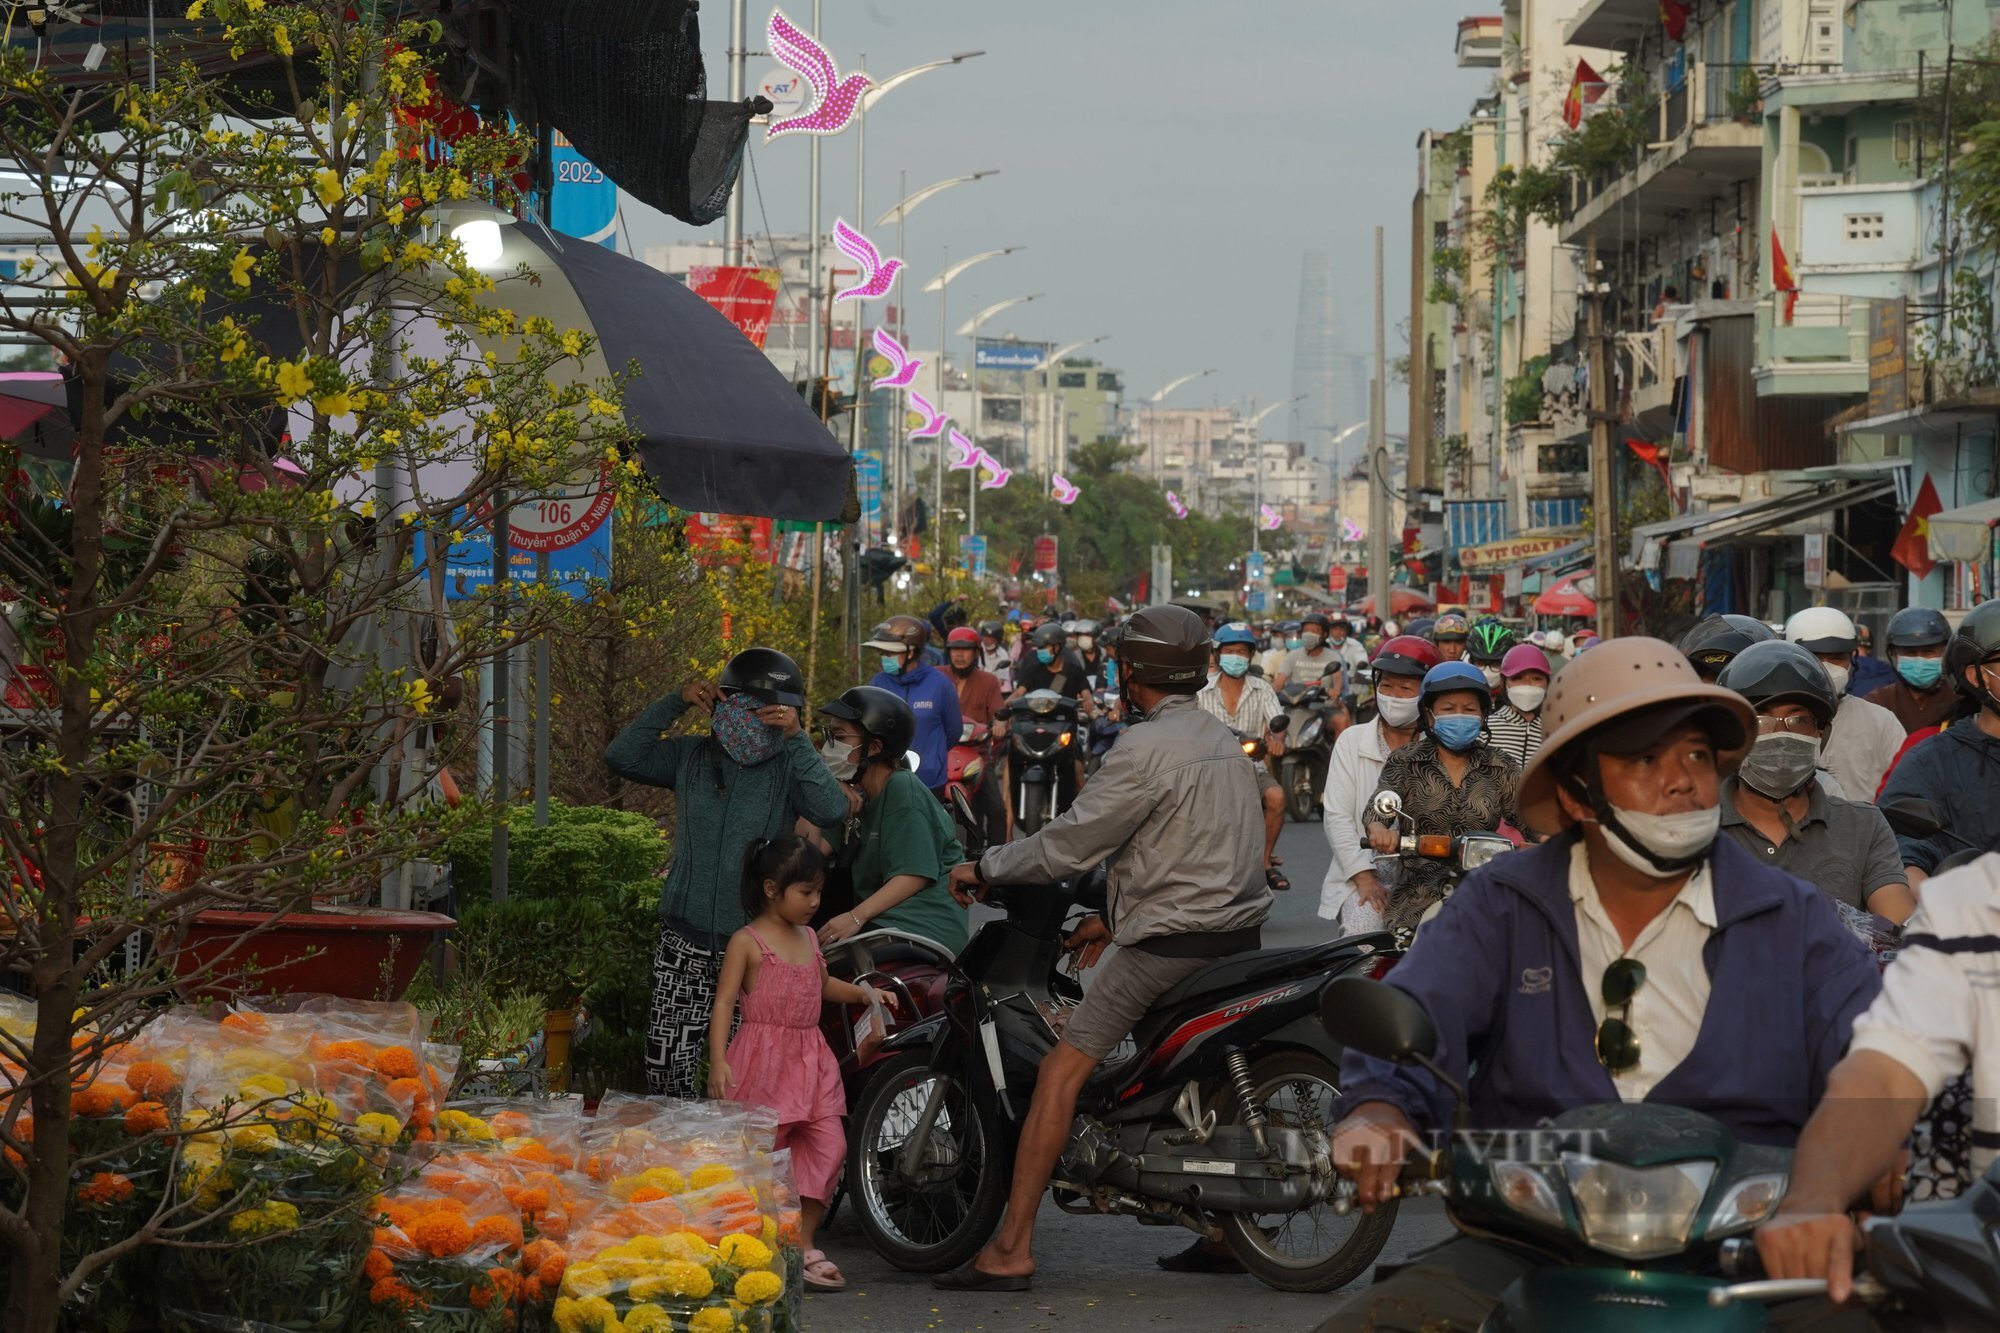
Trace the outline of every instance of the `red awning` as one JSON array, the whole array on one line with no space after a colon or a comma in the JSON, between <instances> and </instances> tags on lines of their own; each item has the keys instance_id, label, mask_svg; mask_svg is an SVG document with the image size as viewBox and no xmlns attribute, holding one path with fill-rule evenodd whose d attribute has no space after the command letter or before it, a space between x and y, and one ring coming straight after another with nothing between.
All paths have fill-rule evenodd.
<instances>
[{"instance_id":1,"label":"red awning","mask_svg":"<svg viewBox=\"0 0 2000 1333\"><path fill-rule=\"evenodd\" d=\"M1393 617L1405 617L1414 612L1434 612L1437 606L1433 600L1416 589L1398 586L1391 589L1390 601ZM1348 606L1350 612L1365 615L1375 615L1375 599L1370 595Z\"/></svg>"}]
</instances>

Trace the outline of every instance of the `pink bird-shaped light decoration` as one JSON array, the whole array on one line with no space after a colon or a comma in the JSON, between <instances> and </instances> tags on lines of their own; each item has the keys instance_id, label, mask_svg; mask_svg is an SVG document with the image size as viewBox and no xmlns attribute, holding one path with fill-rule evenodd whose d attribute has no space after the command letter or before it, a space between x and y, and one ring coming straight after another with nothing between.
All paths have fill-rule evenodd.
<instances>
[{"instance_id":1,"label":"pink bird-shaped light decoration","mask_svg":"<svg viewBox=\"0 0 2000 1333\"><path fill-rule=\"evenodd\" d=\"M976 455L976 467L989 474L988 479L981 484L981 489L994 490L1004 488L1011 478L1011 472L982 450L977 450Z\"/></svg>"},{"instance_id":2,"label":"pink bird-shaped light decoration","mask_svg":"<svg viewBox=\"0 0 2000 1333\"><path fill-rule=\"evenodd\" d=\"M814 91L814 105L802 115L771 122L767 127L767 142L788 133L836 134L845 129L853 117L861 95L871 82L865 75L857 74L841 79L832 58L822 46L788 20L779 9L773 10L766 30L770 52L782 64L805 78Z\"/></svg>"},{"instance_id":3,"label":"pink bird-shaped light decoration","mask_svg":"<svg viewBox=\"0 0 2000 1333\"><path fill-rule=\"evenodd\" d=\"M1052 475L1051 494L1056 501L1065 506L1073 504L1080 495L1080 490L1059 473Z\"/></svg>"},{"instance_id":4,"label":"pink bird-shaped light decoration","mask_svg":"<svg viewBox=\"0 0 2000 1333\"><path fill-rule=\"evenodd\" d=\"M910 429L909 436L913 439L935 439L944 429L949 419L947 415L939 411L919 392L911 391L908 396L911 407L923 418L919 425Z\"/></svg>"},{"instance_id":5,"label":"pink bird-shaped light decoration","mask_svg":"<svg viewBox=\"0 0 2000 1333\"><path fill-rule=\"evenodd\" d=\"M883 260L873 243L842 220L836 220L833 239L837 249L855 261L860 270L860 282L836 293L834 299L835 304L852 299L879 299L888 295L904 265L901 259Z\"/></svg>"},{"instance_id":6,"label":"pink bird-shaped light decoration","mask_svg":"<svg viewBox=\"0 0 2000 1333\"><path fill-rule=\"evenodd\" d=\"M1175 492L1169 491L1164 494L1170 510L1176 519L1186 519L1190 510L1184 502Z\"/></svg>"},{"instance_id":7,"label":"pink bird-shaped light decoration","mask_svg":"<svg viewBox=\"0 0 2000 1333\"><path fill-rule=\"evenodd\" d=\"M873 379L876 388L906 388L913 382L917 372L924 362L920 359L910 357L898 340L880 327L873 331L872 340L875 350L890 363L890 374Z\"/></svg>"},{"instance_id":8,"label":"pink bird-shaped light decoration","mask_svg":"<svg viewBox=\"0 0 2000 1333\"><path fill-rule=\"evenodd\" d=\"M1352 518L1342 518L1343 539L1354 544L1364 540L1365 532L1362 526Z\"/></svg>"},{"instance_id":9,"label":"pink bird-shaped light decoration","mask_svg":"<svg viewBox=\"0 0 2000 1333\"><path fill-rule=\"evenodd\" d=\"M1282 525L1283 519L1281 514L1268 505L1262 505L1259 510L1260 526L1267 531L1275 531Z\"/></svg>"},{"instance_id":10,"label":"pink bird-shaped light decoration","mask_svg":"<svg viewBox=\"0 0 2000 1333\"><path fill-rule=\"evenodd\" d=\"M953 450L952 456L947 465L949 470L970 470L979 466L980 461L985 455L974 443L959 430L953 428L949 434L949 440Z\"/></svg>"}]
</instances>

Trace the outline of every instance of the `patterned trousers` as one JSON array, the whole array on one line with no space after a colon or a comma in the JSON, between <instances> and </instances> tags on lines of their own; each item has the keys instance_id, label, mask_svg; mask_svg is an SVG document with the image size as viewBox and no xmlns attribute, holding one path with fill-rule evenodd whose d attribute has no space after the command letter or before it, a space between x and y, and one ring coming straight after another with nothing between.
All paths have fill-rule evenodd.
<instances>
[{"instance_id":1,"label":"patterned trousers","mask_svg":"<svg viewBox=\"0 0 2000 1333\"><path fill-rule=\"evenodd\" d=\"M724 951L700 947L669 926L663 923L652 959L655 981L650 1008L646 1048L649 1093L691 1100L706 1095L702 1080L712 1013Z\"/></svg>"}]
</instances>

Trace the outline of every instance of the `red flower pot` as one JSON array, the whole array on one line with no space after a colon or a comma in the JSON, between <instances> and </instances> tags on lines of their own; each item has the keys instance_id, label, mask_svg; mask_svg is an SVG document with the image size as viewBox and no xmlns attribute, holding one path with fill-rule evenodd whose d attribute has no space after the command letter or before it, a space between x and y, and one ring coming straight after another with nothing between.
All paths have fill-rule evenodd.
<instances>
[{"instance_id":1,"label":"red flower pot","mask_svg":"<svg viewBox=\"0 0 2000 1333\"><path fill-rule=\"evenodd\" d=\"M269 913L216 909L199 913L188 927L175 960L176 975L186 979L215 964L232 974L254 963L255 973L240 985L205 983L191 985L184 992L188 998L212 998L243 989L266 994L321 993L354 999L401 999L434 941L455 927L455 919L439 913L372 908L342 908L272 917ZM254 929L260 933L223 958L229 946Z\"/></svg>"}]
</instances>

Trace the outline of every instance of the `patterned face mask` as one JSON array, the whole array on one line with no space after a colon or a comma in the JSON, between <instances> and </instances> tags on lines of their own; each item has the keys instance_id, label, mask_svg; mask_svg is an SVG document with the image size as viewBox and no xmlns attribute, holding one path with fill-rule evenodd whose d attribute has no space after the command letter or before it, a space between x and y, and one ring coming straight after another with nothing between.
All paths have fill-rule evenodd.
<instances>
[{"instance_id":1,"label":"patterned face mask","mask_svg":"<svg viewBox=\"0 0 2000 1333\"><path fill-rule=\"evenodd\" d=\"M731 760L746 767L761 764L777 754L782 743L779 733L756 717L760 704L750 696L734 695L723 698L715 705L712 720L713 735Z\"/></svg>"}]
</instances>

